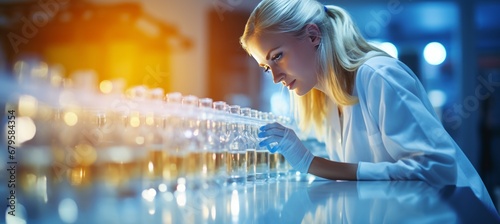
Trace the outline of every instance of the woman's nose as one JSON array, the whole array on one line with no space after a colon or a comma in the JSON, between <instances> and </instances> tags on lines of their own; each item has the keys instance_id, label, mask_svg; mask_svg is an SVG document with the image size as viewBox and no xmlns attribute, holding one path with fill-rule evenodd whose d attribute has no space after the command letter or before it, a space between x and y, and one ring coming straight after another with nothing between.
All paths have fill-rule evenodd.
<instances>
[{"instance_id":1,"label":"woman's nose","mask_svg":"<svg viewBox=\"0 0 500 224\"><path fill-rule=\"evenodd\" d=\"M276 85L279 81L280 83L281 78L277 76L274 75L274 71L273 74L273 81Z\"/></svg>"},{"instance_id":2,"label":"woman's nose","mask_svg":"<svg viewBox=\"0 0 500 224\"><path fill-rule=\"evenodd\" d=\"M280 72L276 70L273 69L272 71L271 69L273 77L273 82L276 84L280 82L281 82L281 79L282 81L284 75Z\"/></svg>"}]
</instances>

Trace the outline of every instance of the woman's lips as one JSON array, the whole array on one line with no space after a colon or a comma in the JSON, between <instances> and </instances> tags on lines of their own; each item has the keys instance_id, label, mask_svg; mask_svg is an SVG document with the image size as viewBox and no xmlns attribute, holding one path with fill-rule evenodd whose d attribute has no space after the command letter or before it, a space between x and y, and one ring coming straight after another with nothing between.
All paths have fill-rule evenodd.
<instances>
[{"instance_id":1,"label":"woman's lips","mask_svg":"<svg viewBox=\"0 0 500 224\"><path fill-rule=\"evenodd\" d=\"M296 80L293 80L292 82L287 85L287 87L290 89L288 90L292 90L294 88L294 84Z\"/></svg>"}]
</instances>

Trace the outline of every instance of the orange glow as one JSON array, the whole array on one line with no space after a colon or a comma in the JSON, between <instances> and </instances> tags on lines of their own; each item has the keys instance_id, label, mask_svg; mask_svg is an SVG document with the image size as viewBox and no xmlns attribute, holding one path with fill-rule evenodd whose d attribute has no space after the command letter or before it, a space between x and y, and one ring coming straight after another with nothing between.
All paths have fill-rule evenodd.
<instances>
[{"instance_id":1,"label":"orange glow","mask_svg":"<svg viewBox=\"0 0 500 224\"><path fill-rule=\"evenodd\" d=\"M72 126L76 125L78 121L78 117L76 113L72 112L67 112L65 113L64 114L63 119L65 123L69 126Z\"/></svg>"},{"instance_id":2,"label":"orange glow","mask_svg":"<svg viewBox=\"0 0 500 224\"><path fill-rule=\"evenodd\" d=\"M103 80L100 84L99 87L101 91L101 92L106 94L111 93L113 89L113 85L111 81L107 80Z\"/></svg>"},{"instance_id":3,"label":"orange glow","mask_svg":"<svg viewBox=\"0 0 500 224\"><path fill-rule=\"evenodd\" d=\"M42 78L49 78L56 87L65 78L70 78L74 72L84 70L94 70L98 75L98 81L121 79L125 81L126 87L144 85L153 88L158 87L170 92L171 61L171 57L174 52L169 40L177 40L182 43L189 41L167 22L151 16L145 11L143 11L140 3L126 3L96 4L89 2L75 4L77 8L70 3L63 13L57 14L56 18L41 27L27 43L23 43L18 46L20 56L24 52L32 52L43 58L44 62L34 67L22 62L16 63L15 70L21 80L21 74ZM64 68L64 73L52 76L50 68L57 64ZM44 11L33 4L34 10ZM109 88L101 89L104 94ZM15 30L17 34L23 30Z\"/></svg>"},{"instance_id":4,"label":"orange glow","mask_svg":"<svg viewBox=\"0 0 500 224\"><path fill-rule=\"evenodd\" d=\"M140 57L139 52L137 47L134 43L125 41L117 41L110 44L106 53L109 59L108 71L105 73L110 77L122 77L128 80L133 80L133 75L137 73L137 63Z\"/></svg>"}]
</instances>

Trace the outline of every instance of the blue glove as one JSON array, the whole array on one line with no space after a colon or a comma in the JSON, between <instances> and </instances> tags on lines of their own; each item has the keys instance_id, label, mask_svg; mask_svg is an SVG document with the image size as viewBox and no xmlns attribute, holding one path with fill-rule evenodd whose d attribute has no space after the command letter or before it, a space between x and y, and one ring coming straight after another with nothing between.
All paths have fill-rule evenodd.
<instances>
[{"instance_id":1,"label":"blue glove","mask_svg":"<svg viewBox=\"0 0 500 224\"><path fill-rule=\"evenodd\" d=\"M293 168L303 173L307 173L314 156L303 144L297 136L294 131L281 125L281 124L274 122L260 127L260 131L257 137L266 138L259 143L259 147L267 147L271 153L278 152L282 154L290 164ZM279 143L273 147L268 147L273 143Z\"/></svg>"}]
</instances>

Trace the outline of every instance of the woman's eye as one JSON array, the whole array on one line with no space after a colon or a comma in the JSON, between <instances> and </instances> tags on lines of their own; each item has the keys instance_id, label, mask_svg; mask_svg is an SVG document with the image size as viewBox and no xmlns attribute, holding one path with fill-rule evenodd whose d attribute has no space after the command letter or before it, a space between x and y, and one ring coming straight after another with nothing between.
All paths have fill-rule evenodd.
<instances>
[{"instance_id":1,"label":"woman's eye","mask_svg":"<svg viewBox=\"0 0 500 224\"><path fill-rule=\"evenodd\" d=\"M272 59L275 63L276 62L280 59L281 59L282 55L282 53L279 53L275 55L272 57Z\"/></svg>"}]
</instances>

